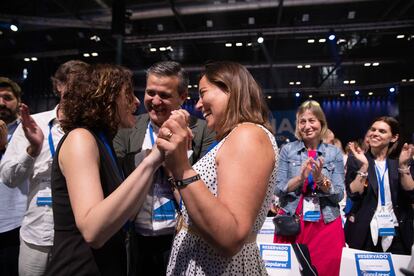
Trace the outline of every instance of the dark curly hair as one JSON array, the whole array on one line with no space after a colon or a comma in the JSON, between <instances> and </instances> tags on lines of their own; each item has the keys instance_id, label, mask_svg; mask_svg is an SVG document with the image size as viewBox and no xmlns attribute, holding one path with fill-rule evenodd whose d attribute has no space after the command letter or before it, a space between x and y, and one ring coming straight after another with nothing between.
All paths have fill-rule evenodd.
<instances>
[{"instance_id":1,"label":"dark curly hair","mask_svg":"<svg viewBox=\"0 0 414 276\"><path fill-rule=\"evenodd\" d=\"M128 69L118 65L102 64L97 64L89 67L87 71L74 77L75 81L69 84L66 91L63 96L60 107L63 111L64 117L61 121L62 128L66 132L79 127L83 127L98 131L102 131L112 139L118 130L119 120L117 106L117 100L122 90L125 89L127 99L132 103L134 95L133 93L132 72Z\"/></svg>"}]
</instances>

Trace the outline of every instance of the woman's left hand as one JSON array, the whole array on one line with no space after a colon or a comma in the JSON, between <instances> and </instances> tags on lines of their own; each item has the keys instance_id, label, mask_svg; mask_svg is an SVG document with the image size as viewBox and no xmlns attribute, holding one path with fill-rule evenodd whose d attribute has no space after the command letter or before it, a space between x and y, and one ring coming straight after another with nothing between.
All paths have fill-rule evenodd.
<instances>
[{"instance_id":1,"label":"woman's left hand","mask_svg":"<svg viewBox=\"0 0 414 276\"><path fill-rule=\"evenodd\" d=\"M410 161L410 159L412 159L414 155L414 145L405 143L402 148L401 151L399 158L399 166L402 167L407 167Z\"/></svg>"},{"instance_id":2,"label":"woman's left hand","mask_svg":"<svg viewBox=\"0 0 414 276\"><path fill-rule=\"evenodd\" d=\"M322 171L324 162L323 157L320 157L316 160L315 160L312 158L310 158L310 160L312 167L312 176L314 180L315 181L319 181L323 176Z\"/></svg>"},{"instance_id":3,"label":"woman's left hand","mask_svg":"<svg viewBox=\"0 0 414 276\"><path fill-rule=\"evenodd\" d=\"M189 114L186 110L175 110L164 124L160 128L157 141L157 145L161 150L165 151L165 165L173 174L174 178L178 179L182 179L182 173L185 169L192 168L188 161L187 151L191 142L192 135L191 130L188 128Z\"/></svg>"}]
</instances>

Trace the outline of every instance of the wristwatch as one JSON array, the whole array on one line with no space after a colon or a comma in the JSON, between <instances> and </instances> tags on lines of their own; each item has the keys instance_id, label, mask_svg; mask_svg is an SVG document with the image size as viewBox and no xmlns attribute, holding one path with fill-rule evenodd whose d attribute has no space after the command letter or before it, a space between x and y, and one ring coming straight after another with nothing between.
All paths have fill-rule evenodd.
<instances>
[{"instance_id":1,"label":"wristwatch","mask_svg":"<svg viewBox=\"0 0 414 276\"><path fill-rule=\"evenodd\" d=\"M167 180L176 188L181 188L185 187L190 184L201 179L200 175L198 174L195 175L191 177L180 180L177 180L171 177Z\"/></svg>"}]
</instances>

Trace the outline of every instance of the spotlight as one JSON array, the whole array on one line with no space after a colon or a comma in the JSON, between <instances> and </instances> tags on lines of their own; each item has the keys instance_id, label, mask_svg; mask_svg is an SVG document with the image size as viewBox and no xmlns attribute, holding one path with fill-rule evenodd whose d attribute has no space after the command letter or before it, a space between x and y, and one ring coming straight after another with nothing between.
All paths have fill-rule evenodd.
<instances>
[{"instance_id":1,"label":"spotlight","mask_svg":"<svg viewBox=\"0 0 414 276\"><path fill-rule=\"evenodd\" d=\"M298 92L296 92L295 95L296 97L300 97L300 93Z\"/></svg>"},{"instance_id":2,"label":"spotlight","mask_svg":"<svg viewBox=\"0 0 414 276\"><path fill-rule=\"evenodd\" d=\"M260 35L257 39L257 41L260 45L261 44L264 42L264 38L261 36Z\"/></svg>"},{"instance_id":3,"label":"spotlight","mask_svg":"<svg viewBox=\"0 0 414 276\"><path fill-rule=\"evenodd\" d=\"M369 92L368 95L371 96L375 93L372 92Z\"/></svg>"},{"instance_id":4,"label":"spotlight","mask_svg":"<svg viewBox=\"0 0 414 276\"><path fill-rule=\"evenodd\" d=\"M328 37L329 40L332 41L337 37L333 34L330 34Z\"/></svg>"},{"instance_id":5,"label":"spotlight","mask_svg":"<svg viewBox=\"0 0 414 276\"><path fill-rule=\"evenodd\" d=\"M11 23L10 28L13 32L17 32L18 30L18 26L16 24L12 24Z\"/></svg>"},{"instance_id":6,"label":"spotlight","mask_svg":"<svg viewBox=\"0 0 414 276\"><path fill-rule=\"evenodd\" d=\"M355 93L355 95L359 95L360 93L361 92L357 90L353 93Z\"/></svg>"},{"instance_id":7,"label":"spotlight","mask_svg":"<svg viewBox=\"0 0 414 276\"><path fill-rule=\"evenodd\" d=\"M392 88L389 88L389 92L394 93L395 92L395 88L394 87L390 87Z\"/></svg>"}]
</instances>

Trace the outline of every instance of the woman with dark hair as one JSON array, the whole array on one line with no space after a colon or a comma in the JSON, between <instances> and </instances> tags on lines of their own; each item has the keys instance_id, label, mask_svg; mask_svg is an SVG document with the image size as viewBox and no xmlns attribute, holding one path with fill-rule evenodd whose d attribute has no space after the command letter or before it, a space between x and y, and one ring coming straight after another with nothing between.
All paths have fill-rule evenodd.
<instances>
[{"instance_id":1,"label":"woman with dark hair","mask_svg":"<svg viewBox=\"0 0 414 276\"><path fill-rule=\"evenodd\" d=\"M382 252L389 252L397 254L409 254L413 243L413 211L411 204L414 198L414 183L413 179L414 171L409 165L414 152L411 145L404 144L398 160L390 157L396 154L400 134L398 121L391 117L381 117L374 120L367 133L369 148L366 153L358 146L351 142L349 146L352 152L348 159L346 178L346 187L348 196L352 199L353 204L345 226L346 241L350 247L369 251Z\"/></svg>"},{"instance_id":2,"label":"woman with dark hair","mask_svg":"<svg viewBox=\"0 0 414 276\"><path fill-rule=\"evenodd\" d=\"M232 62L214 62L206 65L199 84L200 98L195 107L202 112L207 122L207 126L217 133L218 144L192 167L187 159L187 149L189 138L187 129L188 113L182 110L174 111L171 116L160 129L157 145L166 152L166 165L172 173L171 182L181 197L180 209L181 213L167 271L167 275L268 275L265 268L256 243L256 237L266 217L274 188L277 162L277 147L269 121L269 114L260 88L249 72L242 65Z\"/></svg>"},{"instance_id":3,"label":"woman with dark hair","mask_svg":"<svg viewBox=\"0 0 414 276\"><path fill-rule=\"evenodd\" d=\"M308 246L312 262L315 266L320 276L339 275L339 271L342 249L345 244L339 205L344 195L344 167L342 154L338 148L333 145L321 142L328 129L326 118L322 109L318 102L311 100L301 104L296 113L296 126L295 135L299 140L284 145L280 152L275 193L279 198L280 214L295 215L300 218L300 233L296 235L275 235L274 242L279 243L299 243Z\"/></svg>"},{"instance_id":4,"label":"woman with dark hair","mask_svg":"<svg viewBox=\"0 0 414 276\"><path fill-rule=\"evenodd\" d=\"M117 163L111 141L119 127L132 127L135 123L134 113L139 103L133 93L131 72L123 67L112 65L97 65L91 67L85 74L76 76L78 80L67 88L63 96L62 110L64 117L61 124L66 133L58 145L52 167L52 190L55 231L54 244L52 250L52 258L47 270L46 275L126 275L126 262L124 240L121 229L130 217L137 212L150 186L152 174L160 165L163 159L161 152L154 148L129 177L125 179Z\"/></svg>"}]
</instances>

